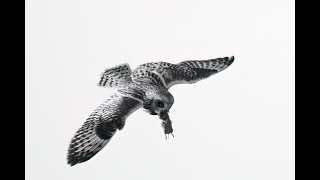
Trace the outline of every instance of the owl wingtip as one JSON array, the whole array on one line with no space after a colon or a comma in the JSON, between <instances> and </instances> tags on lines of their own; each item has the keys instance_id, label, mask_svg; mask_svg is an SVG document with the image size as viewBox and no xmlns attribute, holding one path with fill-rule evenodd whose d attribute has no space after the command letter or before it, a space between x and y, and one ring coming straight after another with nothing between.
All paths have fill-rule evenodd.
<instances>
[{"instance_id":1,"label":"owl wingtip","mask_svg":"<svg viewBox=\"0 0 320 180\"><path fill-rule=\"evenodd\" d=\"M234 59L234 56L231 56L229 59L229 63L227 64L231 65L234 61L235 57Z\"/></svg>"},{"instance_id":2,"label":"owl wingtip","mask_svg":"<svg viewBox=\"0 0 320 180\"><path fill-rule=\"evenodd\" d=\"M72 163L72 161L68 161L67 164L71 167L77 164L77 163L73 161Z\"/></svg>"},{"instance_id":3,"label":"owl wingtip","mask_svg":"<svg viewBox=\"0 0 320 180\"><path fill-rule=\"evenodd\" d=\"M72 167L73 166L77 164L78 162L73 158L69 155L68 154L67 163L68 165Z\"/></svg>"}]
</instances>

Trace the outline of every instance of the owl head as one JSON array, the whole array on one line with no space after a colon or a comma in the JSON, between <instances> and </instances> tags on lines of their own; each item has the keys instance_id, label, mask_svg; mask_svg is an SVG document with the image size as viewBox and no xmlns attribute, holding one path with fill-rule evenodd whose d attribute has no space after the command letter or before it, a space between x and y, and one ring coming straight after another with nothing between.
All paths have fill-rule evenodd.
<instances>
[{"instance_id":1,"label":"owl head","mask_svg":"<svg viewBox=\"0 0 320 180\"><path fill-rule=\"evenodd\" d=\"M170 109L174 102L174 98L170 92L165 89L164 87L160 87L154 86L152 87L151 87L145 92L146 96L143 103L143 107L145 111L152 115L160 115L158 116L162 119L167 118L163 115L168 113Z\"/></svg>"}]
</instances>

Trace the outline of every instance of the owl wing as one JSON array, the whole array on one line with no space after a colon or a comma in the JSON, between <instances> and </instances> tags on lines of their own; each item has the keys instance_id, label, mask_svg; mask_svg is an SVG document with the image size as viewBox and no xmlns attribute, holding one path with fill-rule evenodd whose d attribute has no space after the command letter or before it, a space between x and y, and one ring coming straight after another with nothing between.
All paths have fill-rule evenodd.
<instances>
[{"instance_id":1,"label":"owl wing","mask_svg":"<svg viewBox=\"0 0 320 180\"><path fill-rule=\"evenodd\" d=\"M107 87L111 88L115 87L116 88L123 87L127 85L132 81L131 77L132 71L129 64L125 63L126 64L122 64L109 68L105 69L103 73L100 75L100 79L97 85L101 87Z\"/></svg>"},{"instance_id":2,"label":"owl wing","mask_svg":"<svg viewBox=\"0 0 320 180\"><path fill-rule=\"evenodd\" d=\"M108 99L91 113L85 122L79 130L75 134L70 143L68 151L67 159L68 163L72 166L78 163L84 162L90 159L104 147L110 140L116 132L117 130L121 130L124 126L127 117L136 110L143 106L142 105L141 101L136 97L125 96L121 94L117 93Z\"/></svg>"},{"instance_id":3,"label":"owl wing","mask_svg":"<svg viewBox=\"0 0 320 180\"><path fill-rule=\"evenodd\" d=\"M228 67L232 64L234 60L234 56L229 57L220 58L205 60L194 60L184 61L180 63L171 65L166 67L166 71L164 72L162 76L163 80L164 81L167 88L169 88L173 85L178 84L189 84L197 82L210 76L220 72L227 68Z\"/></svg>"}]
</instances>

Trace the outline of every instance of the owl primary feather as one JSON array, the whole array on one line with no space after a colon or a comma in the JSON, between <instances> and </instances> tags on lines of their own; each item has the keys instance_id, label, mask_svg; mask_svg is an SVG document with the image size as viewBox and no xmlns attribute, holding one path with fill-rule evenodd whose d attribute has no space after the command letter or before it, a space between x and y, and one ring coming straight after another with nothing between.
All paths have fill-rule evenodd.
<instances>
[{"instance_id":1,"label":"owl primary feather","mask_svg":"<svg viewBox=\"0 0 320 180\"><path fill-rule=\"evenodd\" d=\"M92 112L79 130L75 134L70 143L67 156L68 164L73 165L84 162L90 159L104 147L118 130L122 130L129 115L141 107L151 115L158 115L162 122L163 129L166 136L173 133L172 122L168 114L169 111L174 102L174 98L168 89L175 84L189 84L194 83L222 71L232 64L234 60L234 56L228 57L205 60L194 60L184 61L178 64L174 64L163 62L158 62L142 64L132 71L129 64L122 64L105 70L102 74L97 85L102 87L113 88L117 88L116 92L108 99Z\"/></svg>"}]
</instances>

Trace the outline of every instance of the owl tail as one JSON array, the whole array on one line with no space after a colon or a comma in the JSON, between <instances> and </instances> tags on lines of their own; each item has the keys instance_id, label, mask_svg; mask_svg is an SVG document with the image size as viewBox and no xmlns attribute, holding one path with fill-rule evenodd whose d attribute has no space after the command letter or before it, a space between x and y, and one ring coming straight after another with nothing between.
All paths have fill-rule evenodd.
<instances>
[{"instance_id":1,"label":"owl tail","mask_svg":"<svg viewBox=\"0 0 320 180\"><path fill-rule=\"evenodd\" d=\"M131 75L132 73L132 71L129 65L130 64L125 63L111 68L105 69L105 71L101 74L100 79L100 81L96 84L101 87L117 88L122 87L126 85L132 81Z\"/></svg>"}]
</instances>

